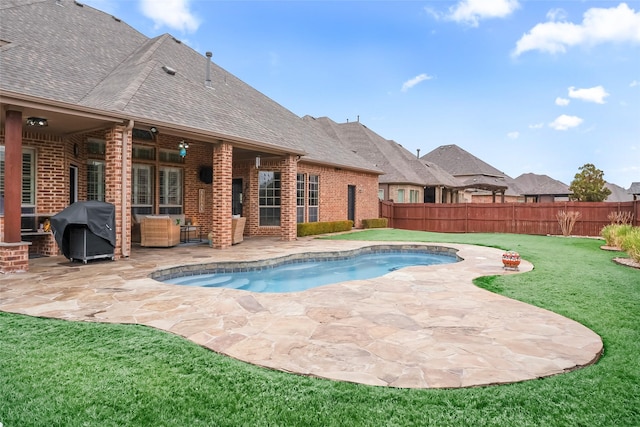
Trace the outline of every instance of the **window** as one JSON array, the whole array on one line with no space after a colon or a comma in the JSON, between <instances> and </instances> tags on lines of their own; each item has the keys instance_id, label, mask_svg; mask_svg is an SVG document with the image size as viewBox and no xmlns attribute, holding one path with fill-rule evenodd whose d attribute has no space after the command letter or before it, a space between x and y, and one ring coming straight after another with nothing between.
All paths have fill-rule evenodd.
<instances>
[{"instance_id":1,"label":"window","mask_svg":"<svg viewBox=\"0 0 640 427\"><path fill-rule=\"evenodd\" d=\"M160 214L182 214L182 206L183 202L182 191L182 169L169 167L161 167L159 179L160 183L160 193L159 208Z\"/></svg>"},{"instance_id":2,"label":"window","mask_svg":"<svg viewBox=\"0 0 640 427\"><path fill-rule=\"evenodd\" d=\"M378 196L379 200L384 200L384 189L379 189L378 192Z\"/></svg>"},{"instance_id":3,"label":"window","mask_svg":"<svg viewBox=\"0 0 640 427\"><path fill-rule=\"evenodd\" d=\"M35 150L28 148L23 148L22 155L22 174L21 197L21 228L36 230L36 218L35 214L36 210L35 189L36 178L35 171ZM4 181L5 173L5 147L0 145L0 214L4 214L5 185Z\"/></svg>"},{"instance_id":4,"label":"window","mask_svg":"<svg viewBox=\"0 0 640 427\"><path fill-rule=\"evenodd\" d=\"M259 224L261 226L280 226L280 193L281 189L280 172L259 171L259 211L260 215Z\"/></svg>"},{"instance_id":5,"label":"window","mask_svg":"<svg viewBox=\"0 0 640 427\"><path fill-rule=\"evenodd\" d=\"M403 189L398 189L397 194L397 203L404 203L405 197L405 190Z\"/></svg>"},{"instance_id":6,"label":"window","mask_svg":"<svg viewBox=\"0 0 640 427\"><path fill-rule=\"evenodd\" d=\"M296 191L297 209L297 223L305 223L305 182L306 184L305 174L297 173L297 187Z\"/></svg>"},{"instance_id":7,"label":"window","mask_svg":"<svg viewBox=\"0 0 640 427\"><path fill-rule=\"evenodd\" d=\"M151 147L144 146L138 145L133 145L132 150L132 158L136 160L148 160L152 161L155 160L155 148Z\"/></svg>"},{"instance_id":8,"label":"window","mask_svg":"<svg viewBox=\"0 0 640 427\"><path fill-rule=\"evenodd\" d=\"M95 139L90 137L87 141L87 151L90 157L104 157L106 149L106 144L104 140Z\"/></svg>"},{"instance_id":9,"label":"window","mask_svg":"<svg viewBox=\"0 0 640 427\"><path fill-rule=\"evenodd\" d=\"M418 203L419 191L417 190L410 190L410 203Z\"/></svg>"},{"instance_id":10,"label":"window","mask_svg":"<svg viewBox=\"0 0 640 427\"><path fill-rule=\"evenodd\" d=\"M35 171L35 149L23 148L22 155L22 175L21 196L22 228L26 228L35 229L35 206L36 208L35 191L36 178ZM5 147L0 145L0 214L4 214L5 185L4 181L5 173Z\"/></svg>"},{"instance_id":11,"label":"window","mask_svg":"<svg viewBox=\"0 0 640 427\"><path fill-rule=\"evenodd\" d=\"M137 214L153 214L153 165L132 164L132 213Z\"/></svg>"},{"instance_id":12,"label":"window","mask_svg":"<svg viewBox=\"0 0 640 427\"><path fill-rule=\"evenodd\" d=\"M317 222L319 214L319 176L315 175L309 175L309 190L308 201L309 207L308 222Z\"/></svg>"},{"instance_id":13,"label":"window","mask_svg":"<svg viewBox=\"0 0 640 427\"><path fill-rule=\"evenodd\" d=\"M87 167L87 200L105 201L105 162L103 161L93 160L88 162Z\"/></svg>"},{"instance_id":14,"label":"window","mask_svg":"<svg viewBox=\"0 0 640 427\"><path fill-rule=\"evenodd\" d=\"M159 155L159 160L163 162L172 163L183 163L183 159L180 155L178 151L174 150L160 150Z\"/></svg>"}]
</instances>

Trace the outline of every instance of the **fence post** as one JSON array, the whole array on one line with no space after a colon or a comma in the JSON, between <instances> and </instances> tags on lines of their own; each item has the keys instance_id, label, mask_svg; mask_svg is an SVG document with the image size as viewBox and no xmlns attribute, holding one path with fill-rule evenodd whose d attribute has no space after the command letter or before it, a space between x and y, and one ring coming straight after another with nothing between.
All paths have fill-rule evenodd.
<instances>
[{"instance_id":1,"label":"fence post","mask_svg":"<svg viewBox=\"0 0 640 427\"><path fill-rule=\"evenodd\" d=\"M468 233L468 203L465 203L465 233Z\"/></svg>"}]
</instances>

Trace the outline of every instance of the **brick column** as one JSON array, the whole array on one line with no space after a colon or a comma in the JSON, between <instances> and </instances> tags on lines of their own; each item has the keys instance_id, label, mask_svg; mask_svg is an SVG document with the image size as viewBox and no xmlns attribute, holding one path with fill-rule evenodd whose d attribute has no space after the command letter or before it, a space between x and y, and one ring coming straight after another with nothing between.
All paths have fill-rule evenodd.
<instances>
[{"instance_id":1,"label":"brick column","mask_svg":"<svg viewBox=\"0 0 640 427\"><path fill-rule=\"evenodd\" d=\"M297 205L296 201L297 181L297 163L296 156L288 155L283 158L283 166L281 172L281 239L287 241L292 241L297 239L297 217L296 213Z\"/></svg>"},{"instance_id":2,"label":"brick column","mask_svg":"<svg viewBox=\"0 0 640 427\"><path fill-rule=\"evenodd\" d=\"M15 273L28 271L29 266L28 261L29 248L30 242L6 243L0 241L0 273Z\"/></svg>"},{"instance_id":3,"label":"brick column","mask_svg":"<svg viewBox=\"0 0 640 427\"><path fill-rule=\"evenodd\" d=\"M212 212L212 230L213 234L212 243L213 247L217 249L222 249L231 247L232 243L232 174L233 146L227 143L222 142L215 145L213 151L213 172L212 199L213 203Z\"/></svg>"},{"instance_id":4,"label":"brick column","mask_svg":"<svg viewBox=\"0 0 640 427\"><path fill-rule=\"evenodd\" d=\"M130 245L130 231L127 235L129 238L123 242L122 235L123 215L126 215L126 223L131 224L131 211L128 207L123 213L122 207L123 197L122 191L123 185L123 171L124 177L127 181L127 188L130 189L131 169L130 148L126 154L127 158L127 169L123 170L122 162L123 158L123 136L124 132L129 132L129 142L131 138L130 132L124 126L115 126L105 132L105 139L106 143L105 154L105 201L115 205L116 239L116 245L114 253L116 259L122 258L123 246L126 246L126 252L129 253ZM127 206L130 207L130 192L126 196Z\"/></svg>"}]
</instances>

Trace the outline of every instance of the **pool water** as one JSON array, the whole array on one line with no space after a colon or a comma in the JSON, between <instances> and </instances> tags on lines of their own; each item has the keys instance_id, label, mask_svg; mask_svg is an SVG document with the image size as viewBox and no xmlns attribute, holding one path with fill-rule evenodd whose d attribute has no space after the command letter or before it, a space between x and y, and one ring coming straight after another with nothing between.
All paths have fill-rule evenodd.
<instances>
[{"instance_id":1,"label":"pool water","mask_svg":"<svg viewBox=\"0 0 640 427\"><path fill-rule=\"evenodd\" d=\"M199 274L162 280L166 283L187 286L230 288L255 292L276 293L297 292L324 285L346 281L368 279L380 276L404 267L420 265L424 266L457 262L457 257L449 255L417 252L384 252L357 255L346 259L317 261L313 260L284 264L268 268L260 268L247 271L223 273Z\"/></svg>"}]
</instances>

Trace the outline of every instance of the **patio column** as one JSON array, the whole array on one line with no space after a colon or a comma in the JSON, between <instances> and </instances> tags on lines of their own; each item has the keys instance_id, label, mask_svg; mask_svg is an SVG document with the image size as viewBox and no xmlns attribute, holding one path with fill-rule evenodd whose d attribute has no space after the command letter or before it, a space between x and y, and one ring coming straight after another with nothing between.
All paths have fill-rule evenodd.
<instances>
[{"instance_id":1,"label":"patio column","mask_svg":"<svg viewBox=\"0 0 640 427\"><path fill-rule=\"evenodd\" d=\"M213 168L212 199L213 203L212 218L212 229L213 233L212 246L217 249L222 249L231 247L232 243L232 174L233 146L228 143L222 142L213 146Z\"/></svg>"},{"instance_id":2,"label":"patio column","mask_svg":"<svg viewBox=\"0 0 640 427\"><path fill-rule=\"evenodd\" d=\"M283 167L281 171L281 239L285 241L293 241L297 239L297 217L296 213L297 207L296 201L297 167L297 160L295 155L286 155L283 160Z\"/></svg>"},{"instance_id":3,"label":"patio column","mask_svg":"<svg viewBox=\"0 0 640 427\"><path fill-rule=\"evenodd\" d=\"M11 273L28 271L28 254L30 242L21 242L21 200L22 178L22 111L7 110L5 117L5 142L4 201L4 223L3 227L4 237L0 243L0 273Z\"/></svg>"},{"instance_id":4,"label":"patio column","mask_svg":"<svg viewBox=\"0 0 640 427\"><path fill-rule=\"evenodd\" d=\"M124 153L123 142L123 138L127 138L127 142L131 140L131 130L123 126L115 126L105 132L105 139L106 145L105 152L105 201L115 205L116 237L115 258L119 259L124 256L128 256L130 252L130 230L124 235L128 237L123 239L123 228L130 224L131 213L130 204L131 195L130 191L131 173L131 153L130 144L128 144L128 148L126 153ZM126 160L126 167L123 167L123 155ZM126 188L126 193L123 195L123 188ZM123 212L123 202L126 207Z\"/></svg>"},{"instance_id":5,"label":"patio column","mask_svg":"<svg viewBox=\"0 0 640 427\"><path fill-rule=\"evenodd\" d=\"M5 133L5 177L4 188L5 192L4 207L4 242L11 243L16 243L21 241L21 203L22 178L22 113L19 111L6 110Z\"/></svg>"}]
</instances>

